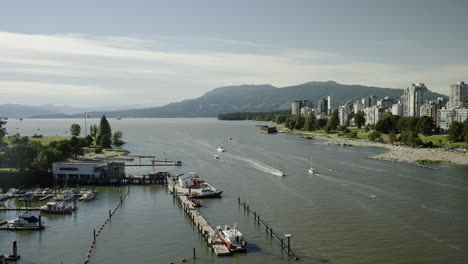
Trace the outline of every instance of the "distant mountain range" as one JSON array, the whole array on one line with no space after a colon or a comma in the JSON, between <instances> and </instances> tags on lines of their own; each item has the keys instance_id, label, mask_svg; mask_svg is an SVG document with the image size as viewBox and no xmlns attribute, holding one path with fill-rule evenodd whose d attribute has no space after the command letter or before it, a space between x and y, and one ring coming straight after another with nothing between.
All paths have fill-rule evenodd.
<instances>
[{"instance_id":1,"label":"distant mountain range","mask_svg":"<svg viewBox=\"0 0 468 264\"><path fill-rule=\"evenodd\" d=\"M269 85L249 85L231 86L216 88L198 98L168 104L160 107L156 107L140 109L132 109L113 111L97 111L88 113L91 118L97 118L104 114L108 117L133 117L142 118L159 117L163 118L172 117L216 117L218 114L232 112L263 112L283 110L290 108L291 102L295 100L302 100L306 99L311 101L315 104L320 98L324 98L329 95L335 95L341 104L349 100L355 100L372 95L382 98L386 96L397 99L403 94L403 89L397 89L373 87L358 85L345 85L330 81L327 82L310 82L298 85L279 88ZM33 118L82 118L84 112L77 114L36 114ZM441 97L447 98L447 96L429 91L428 96L429 100Z\"/></svg>"},{"instance_id":2,"label":"distant mountain range","mask_svg":"<svg viewBox=\"0 0 468 264\"><path fill-rule=\"evenodd\" d=\"M27 118L38 115L44 116L60 114L69 115L87 112L106 111L113 111L127 109L135 107L139 107L130 105L119 107L106 106L100 107L88 107L90 108L82 107L61 106L49 105L42 105L36 106L16 104L0 104L0 117L17 118Z\"/></svg>"}]
</instances>

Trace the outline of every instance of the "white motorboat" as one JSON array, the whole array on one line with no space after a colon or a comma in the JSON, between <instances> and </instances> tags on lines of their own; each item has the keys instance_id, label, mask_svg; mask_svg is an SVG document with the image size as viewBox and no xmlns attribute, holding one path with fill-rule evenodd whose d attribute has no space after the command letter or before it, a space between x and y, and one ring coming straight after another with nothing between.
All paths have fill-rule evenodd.
<instances>
[{"instance_id":1,"label":"white motorboat","mask_svg":"<svg viewBox=\"0 0 468 264\"><path fill-rule=\"evenodd\" d=\"M95 195L94 191L92 190L90 190L86 192L82 195L83 196L78 199L81 201L86 201L94 199Z\"/></svg>"},{"instance_id":2,"label":"white motorboat","mask_svg":"<svg viewBox=\"0 0 468 264\"><path fill-rule=\"evenodd\" d=\"M41 189L37 189L33 192L32 192L35 196L39 196L43 194L43 190Z\"/></svg>"},{"instance_id":3,"label":"white motorboat","mask_svg":"<svg viewBox=\"0 0 468 264\"><path fill-rule=\"evenodd\" d=\"M237 224L235 224L233 228L230 228L230 227L226 225L223 231L218 225L216 233L230 251L233 252L246 251L247 249L247 242L245 241L241 232L237 230Z\"/></svg>"},{"instance_id":4,"label":"white motorboat","mask_svg":"<svg viewBox=\"0 0 468 264\"><path fill-rule=\"evenodd\" d=\"M41 212L45 213L54 214L70 214L75 209L70 206L68 206L62 203L50 202L49 202L45 205L40 207Z\"/></svg>"},{"instance_id":5,"label":"white motorboat","mask_svg":"<svg viewBox=\"0 0 468 264\"><path fill-rule=\"evenodd\" d=\"M82 195L89 191L88 189L84 188L80 190L80 194Z\"/></svg>"},{"instance_id":6,"label":"white motorboat","mask_svg":"<svg viewBox=\"0 0 468 264\"><path fill-rule=\"evenodd\" d=\"M190 198L198 199L209 198L220 198L223 191L219 191L213 190L210 188L201 188L199 192L195 193L195 192L190 193L188 196Z\"/></svg>"},{"instance_id":7,"label":"white motorboat","mask_svg":"<svg viewBox=\"0 0 468 264\"><path fill-rule=\"evenodd\" d=\"M219 155L214 155L214 159L219 159L220 158Z\"/></svg>"},{"instance_id":8,"label":"white motorboat","mask_svg":"<svg viewBox=\"0 0 468 264\"><path fill-rule=\"evenodd\" d=\"M61 194L58 194L54 199L54 200L59 201L67 201L71 200L74 196L74 194L70 191L65 191Z\"/></svg>"},{"instance_id":9,"label":"white motorboat","mask_svg":"<svg viewBox=\"0 0 468 264\"><path fill-rule=\"evenodd\" d=\"M225 150L223 147L219 146L218 145L217 151L220 152L224 152Z\"/></svg>"},{"instance_id":10,"label":"white motorboat","mask_svg":"<svg viewBox=\"0 0 468 264\"><path fill-rule=\"evenodd\" d=\"M273 173L275 174L282 177L287 175L286 174L286 173L280 170L279 170L276 172Z\"/></svg>"},{"instance_id":11,"label":"white motorboat","mask_svg":"<svg viewBox=\"0 0 468 264\"><path fill-rule=\"evenodd\" d=\"M11 196L8 194L0 194L0 201L4 201L8 200Z\"/></svg>"},{"instance_id":12,"label":"white motorboat","mask_svg":"<svg viewBox=\"0 0 468 264\"><path fill-rule=\"evenodd\" d=\"M45 188L42 193L44 195L48 195L53 193L52 189L48 188Z\"/></svg>"},{"instance_id":13,"label":"white motorboat","mask_svg":"<svg viewBox=\"0 0 468 264\"><path fill-rule=\"evenodd\" d=\"M39 227L41 226L40 219L35 216L27 214L23 214L25 215L19 215L16 219L7 221L7 225L10 227Z\"/></svg>"},{"instance_id":14,"label":"white motorboat","mask_svg":"<svg viewBox=\"0 0 468 264\"><path fill-rule=\"evenodd\" d=\"M313 175L314 174L316 173L316 169L311 167L310 169L309 167L308 173Z\"/></svg>"}]
</instances>

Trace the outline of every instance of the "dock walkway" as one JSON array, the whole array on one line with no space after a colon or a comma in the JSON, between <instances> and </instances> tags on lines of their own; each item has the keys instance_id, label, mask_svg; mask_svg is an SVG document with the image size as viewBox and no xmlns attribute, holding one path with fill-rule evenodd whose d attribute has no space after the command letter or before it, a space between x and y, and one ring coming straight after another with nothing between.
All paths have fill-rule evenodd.
<instances>
[{"instance_id":1,"label":"dock walkway","mask_svg":"<svg viewBox=\"0 0 468 264\"><path fill-rule=\"evenodd\" d=\"M227 256L232 254L225 245L217 235L213 228L190 202L186 194L189 193L188 188L184 188L180 187L175 184L168 184L168 189L173 192L174 197L179 201L183 208L185 213L189 216L192 221L204 238L207 243L211 248L214 253L218 256Z\"/></svg>"}]
</instances>

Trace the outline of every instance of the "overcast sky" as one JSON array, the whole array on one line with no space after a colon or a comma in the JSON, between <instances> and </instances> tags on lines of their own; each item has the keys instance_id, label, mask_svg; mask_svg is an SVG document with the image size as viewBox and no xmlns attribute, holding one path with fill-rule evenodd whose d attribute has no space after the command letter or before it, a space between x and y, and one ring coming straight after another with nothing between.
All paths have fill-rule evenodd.
<instances>
[{"instance_id":1,"label":"overcast sky","mask_svg":"<svg viewBox=\"0 0 468 264\"><path fill-rule=\"evenodd\" d=\"M244 84L270 84L280 87L308 82L333 80L345 84L359 84L393 88L404 88L416 82L423 82L433 91L448 94L449 84L462 80L468 81L468 1L393 0L389 1L329 1L218 1L134 1L101 0L85 1L14 0L2 1L0 11L0 103L50 104L80 106L121 105L157 106L176 101L198 97L215 87Z\"/></svg>"}]
</instances>

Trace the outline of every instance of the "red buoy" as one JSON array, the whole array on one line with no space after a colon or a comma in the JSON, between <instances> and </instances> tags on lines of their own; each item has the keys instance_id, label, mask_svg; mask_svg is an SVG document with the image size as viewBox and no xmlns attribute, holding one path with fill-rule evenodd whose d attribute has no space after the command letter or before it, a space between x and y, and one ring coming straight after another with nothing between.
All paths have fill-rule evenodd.
<instances>
[{"instance_id":1,"label":"red buoy","mask_svg":"<svg viewBox=\"0 0 468 264\"><path fill-rule=\"evenodd\" d=\"M184 258L180 261L184 262L188 261Z\"/></svg>"}]
</instances>

